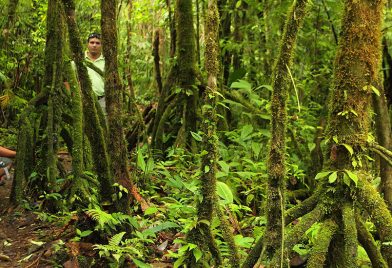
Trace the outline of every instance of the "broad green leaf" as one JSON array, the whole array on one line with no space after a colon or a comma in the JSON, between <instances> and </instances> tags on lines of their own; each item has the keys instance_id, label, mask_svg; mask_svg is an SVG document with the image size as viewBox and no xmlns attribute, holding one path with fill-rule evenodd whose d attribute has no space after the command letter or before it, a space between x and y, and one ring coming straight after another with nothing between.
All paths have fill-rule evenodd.
<instances>
[{"instance_id":1,"label":"broad green leaf","mask_svg":"<svg viewBox=\"0 0 392 268\"><path fill-rule=\"evenodd\" d=\"M352 146L351 146L347 144L342 144L349 152L351 156L352 156L354 152Z\"/></svg>"},{"instance_id":2,"label":"broad green leaf","mask_svg":"<svg viewBox=\"0 0 392 268\"><path fill-rule=\"evenodd\" d=\"M186 258L186 256L182 256L176 260L173 265L173 268L176 268L181 267L181 266L185 260Z\"/></svg>"},{"instance_id":3,"label":"broad green leaf","mask_svg":"<svg viewBox=\"0 0 392 268\"><path fill-rule=\"evenodd\" d=\"M333 140L335 143L339 143L337 136L333 136Z\"/></svg>"},{"instance_id":4,"label":"broad green leaf","mask_svg":"<svg viewBox=\"0 0 392 268\"><path fill-rule=\"evenodd\" d=\"M329 183L334 183L336 181L337 177L337 171L335 171L331 173L328 178Z\"/></svg>"},{"instance_id":5,"label":"broad green leaf","mask_svg":"<svg viewBox=\"0 0 392 268\"><path fill-rule=\"evenodd\" d=\"M145 216L149 215L154 214L159 210L155 207L151 206L152 207L147 208L144 213L144 215L147 215Z\"/></svg>"},{"instance_id":6,"label":"broad green leaf","mask_svg":"<svg viewBox=\"0 0 392 268\"><path fill-rule=\"evenodd\" d=\"M343 182L348 186L350 186L351 181L349 177L348 177L346 173L344 173L343 176Z\"/></svg>"},{"instance_id":7,"label":"broad green leaf","mask_svg":"<svg viewBox=\"0 0 392 268\"><path fill-rule=\"evenodd\" d=\"M91 230L86 230L80 233L80 237L86 237L93 233L93 231Z\"/></svg>"},{"instance_id":8,"label":"broad green leaf","mask_svg":"<svg viewBox=\"0 0 392 268\"><path fill-rule=\"evenodd\" d=\"M358 176L354 173L348 170L345 170L345 171L349 177L355 184L357 187L358 180Z\"/></svg>"},{"instance_id":9,"label":"broad green leaf","mask_svg":"<svg viewBox=\"0 0 392 268\"><path fill-rule=\"evenodd\" d=\"M198 221L199 224L202 223L206 224L208 226L212 225L211 224L208 220L204 219Z\"/></svg>"},{"instance_id":10,"label":"broad green leaf","mask_svg":"<svg viewBox=\"0 0 392 268\"><path fill-rule=\"evenodd\" d=\"M139 168L143 171L145 171L146 167L146 164L142 154L141 150L138 150L137 155L137 164Z\"/></svg>"},{"instance_id":11,"label":"broad green leaf","mask_svg":"<svg viewBox=\"0 0 392 268\"><path fill-rule=\"evenodd\" d=\"M191 134L192 136L195 140L200 142L201 140L202 142L202 138L201 135L200 135L197 133L191 131Z\"/></svg>"},{"instance_id":12,"label":"broad green leaf","mask_svg":"<svg viewBox=\"0 0 392 268\"><path fill-rule=\"evenodd\" d=\"M204 167L204 173L208 173L210 171L210 167L207 165L205 166Z\"/></svg>"},{"instance_id":13,"label":"broad green leaf","mask_svg":"<svg viewBox=\"0 0 392 268\"><path fill-rule=\"evenodd\" d=\"M260 152L262 147L260 142L252 142L252 150L256 158L259 156Z\"/></svg>"},{"instance_id":14,"label":"broad green leaf","mask_svg":"<svg viewBox=\"0 0 392 268\"><path fill-rule=\"evenodd\" d=\"M132 260L137 267L142 268L151 268L151 266L150 265L143 262L137 259L133 258L132 259Z\"/></svg>"},{"instance_id":15,"label":"broad green leaf","mask_svg":"<svg viewBox=\"0 0 392 268\"><path fill-rule=\"evenodd\" d=\"M142 232L145 233L156 233L167 229L174 228L178 228L179 226L179 225L173 222L168 221L157 225L157 226L152 227Z\"/></svg>"},{"instance_id":16,"label":"broad green leaf","mask_svg":"<svg viewBox=\"0 0 392 268\"><path fill-rule=\"evenodd\" d=\"M229 186L223 182L219 181L217 181L217 186L216 184L217 189L217 193L220 198L223 199L224 204L229 204L233 203L233 194Z\"/></svg>"},{"instance_id":17,"label":"broad green leaf","mask_svg":"<svg viewBox=\"0 0 392 268\"><path fill-rule=\"evenodd\" d=\"M244 80L238 80L238 82L233 82L230 87L231 88L235 88L242 89L251 90L251 88L252 88L250 83Z\"/></svg>"},{"instance_id":18,"label":"broad green leaf","mask_svg":"<svg viewBox=\"0 0 392 268\"><path fill-rule=\"evenodd\" d=\"M116 253L112 254L112 255L116 261L118 263L122 255L123 254L114 254Z\"/></svg>"},{"instance_id":19,"label":"broad green leaf","mask_svg":"<svg viewBox=\"0 0 392 268\"><path fill-rule=\"evenodd\" d=\"M249 125L244 125L246 126L242 127L241 132L241 140L244 141L253 131L253 126L248 124Z\"/></svg>"},{"instance_id":20,"label":"broad green leaf","mask_svg":"<svg viewBox=\"0 0 392 268\"><path fill-rule=\"evenodd\" d=\"M243 237L242 235L238 234L239 235L235 235L234 240L236 245L240 247L248 248L252 248L251 247L254 241L254 238L250 237Z\"/></svg>"},{"instance_id":21,"label":"broad green leaf","mask_svg":"<svg viewBox=\"0 0 392 268\"><path fill-rule=\"evenodd\" d=\"M198 262L198 261L202 256L203 254L199 248L195 248L193 251L193 254L195 258L196 262Z\"/></svg>"},{"instance_id":22,"label":"broad green leaf","mask_svg":"<svg viewBox=\"0 0 392 268\"><path fill-rule=\"evenodd\" d=\"M249 204L254 198L254 194L248 194L246 198L246 204Z\"/></svg>"},{"instance_id":23,"label":"broad green leaf","mask_svg":"<svg viewBox=\"0 0 392 268\"><path fill-rule=\"evenodd\" d=\"M226 162L222 160L223 161L218 161L218 163L220 166L223 172L227 174L228 172L229 174L230 167Z\"/></svg>"},{"instance_id":24,"label":"broad green leaf","mask_svg":"<svg viewBox=\"0 0 392 268\"><path fill-rule=\"evenodd\" d=\"M301 256L305 256L308 255L310 250L305 245L301 244L297 244L293 247L293 251L297 253Z\"/></svg>"},{"instance_id":25,"label":"broad green leaf","mask_svg":"<svg viewBox=\"0 0 392 268\"><path fill-rule=\"evenodd\" d=\"M318 180L323 178L327 176L332 172L330 171L325 171L327 172L322 172L318 173L315 177L315 180Z\"/></svg>"},{"instance_id":26,"label":"broad green leaf","mask_svg":"<svg viewBox=\"0 0 392 268\"><path fill-rule=\"evenodd\" d=\"M8 80L8 76L7 78L0 70L0 81L7 81Z\"/></svg>"}]
</instances>

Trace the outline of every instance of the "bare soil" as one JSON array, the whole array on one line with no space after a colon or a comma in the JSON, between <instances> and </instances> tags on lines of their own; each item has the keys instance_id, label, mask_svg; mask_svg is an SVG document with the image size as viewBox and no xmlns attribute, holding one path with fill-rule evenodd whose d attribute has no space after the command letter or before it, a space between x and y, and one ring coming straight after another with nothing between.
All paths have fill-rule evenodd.
<instances>
[{"instance_id":1,"label":"bare soil","mask_svg":"<svg viewBox=\"0 0 392 268\"><path fill-rule=\"evenodd\" d=\"M12 184L12 180L7 180L5 185L0 186L0 267L29 267L29 265L36 257L39 247L37 244L45 238L46 240L51 231L48 225L43 224L34 213L24 210L9 210L8 203ZM37 267L46 267L45 265Z\"/></svg>"}]
</instances>

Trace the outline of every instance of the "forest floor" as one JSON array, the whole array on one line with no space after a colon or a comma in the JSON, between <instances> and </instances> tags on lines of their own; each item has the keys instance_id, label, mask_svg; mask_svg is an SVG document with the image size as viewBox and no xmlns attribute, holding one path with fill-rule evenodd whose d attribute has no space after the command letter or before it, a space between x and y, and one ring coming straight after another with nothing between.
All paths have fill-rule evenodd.
<instances>
[{"instance_id":1,"label":"forest floor","mask_svg":"<svg viewBox=\"0 0 392 268\"><path fill-rule=\"evenodd\" d=\"M75 235L75 229L72 218L69 222L64 222L60 225L48 220L44 221L39 218L40 213L22 208L12 210L9 206L9 201L12 185L12 180L5 180L5 185L0 186L0 268L46 268L53 267L76 268L84 268L75 260L80 253L94 258L98 254L92 249L94 244L86 243L76 243L71 240ZM150 264L152 268L168 268L173 267L171 263L156 261ZM71 168L70 161L67 156L63 154L59 158L65 169ZM57 244L64 249L62 252L61 260L59 262L58 253L55 253ZM135 264L129 264L128 268L136 268ZM41 215L49 215L42 212Z\"/></svg>"},{"instance_id":2,"label":"forest floor","mask_svg":"<svg viewBox=\"0 0 392 268\"><path fill-rule=\"evenodd\" d=\"M0 268L10 267L15 268L21 267L25 268L34 267L53 267L53 263L49 263L51 252L50 247L52 243L56 238L55 234L61 232L61 226L57 226L48 222L44 222L40 220L36 213L22 208L14 210L9 207L9 201L12 185L12 180L5 180L5 185L0 186ZM60 154L59 158L65 168L70 168L70 161L69 157Z\"/></svg>"},{"instance_id":3,"label":"forest floor","mask_svg":"<svg viewBox=\"0 0 392 268\"><path fill-rule=\"evenodd\" d=\"M5 185L0 186L0 267L28 267L36 259L41 246L39 241L47 238L54 231L52 226L39 220L36 214L26 210L22 210L10 211L8 208L9 198L12 184L12 180L7 180ZM38 267L53 267L51 266L43 265ZM33 265L32 267L37 267Z\"/></svg>"}]
</instances>

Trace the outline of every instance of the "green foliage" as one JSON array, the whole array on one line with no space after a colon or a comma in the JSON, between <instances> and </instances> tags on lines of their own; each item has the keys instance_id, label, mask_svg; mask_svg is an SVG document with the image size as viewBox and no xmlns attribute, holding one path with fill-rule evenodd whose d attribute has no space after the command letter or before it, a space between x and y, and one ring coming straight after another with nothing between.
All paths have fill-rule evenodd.
<instances>
[{"instance_id":1,"label":"green foliage","mask_svg":"<svg viewBox=\"0 0 392 268\"><path fill-rule=\"evenodd\" d=\"M240 66L228 65L230 76L221 93L209 97L218 98L221 123L218 135L219 147L217 194L220 205L236 232L235 241L243 257L264 231L266 222L263 209L265 204L267 175L266 158L270 136L270 123L271 67L277 53L276 45L280 39L284 14L291 1L247 1L222 2L222 21L230 17L230 33L220 40L222 54L229 52L240 60ZM85 214L96 223L89 229L77 228L74 240L83 241L97 235L103 241L94 248L113 267L124 265L125 261L131 261L139 267L147 267L154 256L152 249L162 236L166 237L168 254L177 268L182 266L186 254L192 254L195 260L201 262L205 253L195 245L181 239L200 222L195 209L202 199L199 189L200 172L209 172L209 166L199 171L202 154L192 154L180 148L169 148L165 159L160 161L153 158L149 145L140 143L131 156L132 175L141 193L152 205L142 213L135 203L132 216L105 211L99 204L97 175L87 172L81 178L75 178L71 175L60 176L54 190L44 192L28 187L28 193L39 192L40 199L38 205L26 200L25 207L35 209L48 200L61 200L64 205L82 204ZM339 0L312 1L308 18L300 34L293 67L291 71L290 94L288 101L288 129L286 165L288 182L294 181L298 182L293 188L306 187L308 182L314 180L307 175L315 163L310 154L317 146L316 133L323 128L319 123L325 115L327 98L332 74L331 61L336 49L332 28L338 33L338 23L342 4ZM126 90L125 101L129 100L129 82L126 78L130 69L138 109L156 106L157 92L154 77L152 49L154 31L158 30L161 35L160 40L161 70L164 78L176 59L169 58L169 40L168 13L165 1L134 0L131 7L124 1L119 2L118 8L119 61L120 71ZM15 26L11 31L6 49L0 49L0 98L1 112L0 121L12 125L27 102L41 90L45 39L46 1L20 1ZM100 13L98 0L88 1L77 1L77 18L83 45L88 34L92 32L100 32ZM358 176L354 170L322 171L315 176L315 180L325 180L331 188L340 183L350 186L358 186ZM209 223L225 262L230 257L227 244L223 241L218 218ZM295 251L301 255L307 255L318 231L316 225L307 231L305 242L294 247ZM351 158L353 168L361 167L368 156L356 154L351 144L340 143L335 136L334 142L344 147ZM16 131L0 129L3 145L16 147ZM65 194L59 191L66 181L78 181L77 188L69 198L69 203L65 204ZM38 132L39 127L46 119L39 114L34 124L35 130L34 135L41 143L45 143L46 133ZM40 186L46 172L37 168L27 181ZM38 212L40 218L49 222L62 221L66 216ZM112 202L116 202L129 192L126 188L117 183ZM204 129L189 133L197 143L201 143ZM340 116L356 116L356 110L341 111ZM363 90L379 95L378 89L370 85ZM124 119L132 129L134 118L127 114ZM6 10L2 8L0 26L5 24ZM44 150L36 152L34 157L46 155ZM386 28L391 22L391 15L387 13ZM204 38L198 38L203 51ZM391 34L386 30L386 36L390 42ZM206 79L201 67L201 80ZM239 35L234 35L233 29L238 29ZM123 232L124 228L130 228L132 232ZM206 1L199 1L201 8ZM167 134L166 140L174 138ZM201 55L201 66L205 59ZM38 159L38 164L45 159ZM177 88L178 93L184 89ZM194 94L188 90L187 95Z\"/></svg>"}]
</instances>

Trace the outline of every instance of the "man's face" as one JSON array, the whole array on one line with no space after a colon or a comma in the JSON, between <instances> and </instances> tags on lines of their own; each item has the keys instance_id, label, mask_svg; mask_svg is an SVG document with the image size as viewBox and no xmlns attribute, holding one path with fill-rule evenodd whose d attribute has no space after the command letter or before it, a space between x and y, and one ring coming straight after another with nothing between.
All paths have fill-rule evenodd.
<instances>
[{"instance_id":1,"label":"man's face","mask_svg":"<svg viewBox=\"0 0 392 268\"><path fill-rule=\"evenodd\" d=\"M101 40L97 38L93 37L95 38L90 38L88 44L88 51L93 55L100 55L101 53Z\"/></svg>"}]
</instances>

